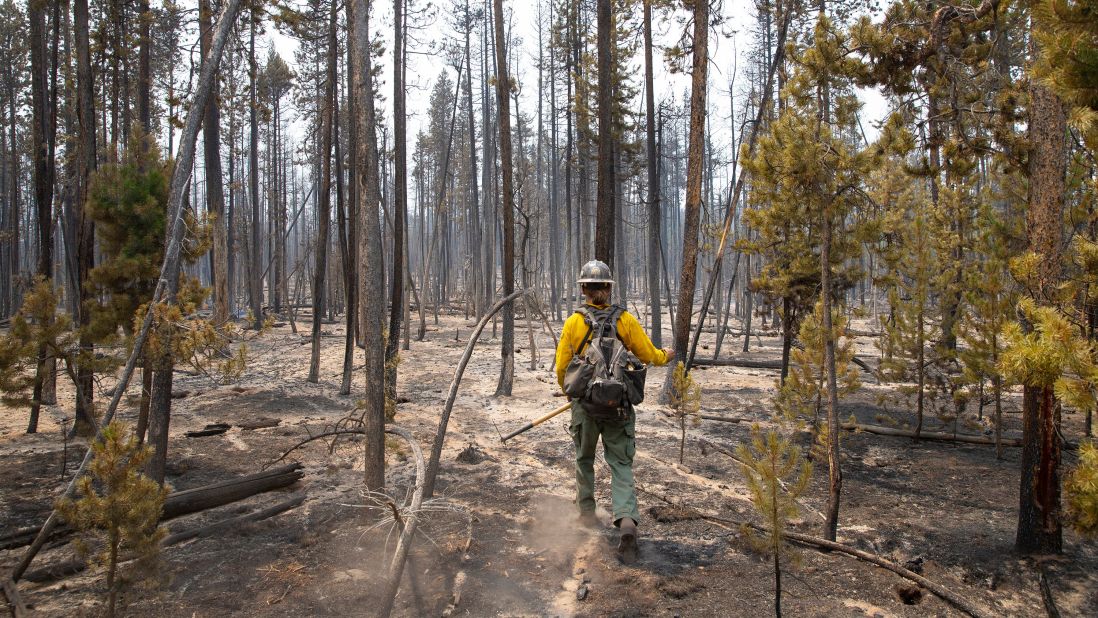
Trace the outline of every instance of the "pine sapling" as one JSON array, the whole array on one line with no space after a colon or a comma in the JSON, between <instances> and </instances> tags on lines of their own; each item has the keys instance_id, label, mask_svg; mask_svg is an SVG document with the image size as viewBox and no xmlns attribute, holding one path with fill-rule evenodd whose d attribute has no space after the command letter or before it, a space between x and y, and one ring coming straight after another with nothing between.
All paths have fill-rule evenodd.
<instances>
[{"instance_id":1,"label":"pine sapling","mask_svg":"<svg viewBox=\"0 0 1098 618\"><path fill-rule=\"evenodd\" d=\"M801 430L807 423L817 439L826 437L826 426L819 421L826 399L825 334L820 317L822 312L822 303L817 302L815 309L802 320L798 336L804 348L793 350L789 375L784 383L777 383L778 393L774 400L779 421L790 423ZM856 391L860 386L858 368L853 364L854 352L854 339L846 334L848 321L841 309L835 307L832 311L832 337L835 344L835 358L838 390L837 395L840 399Z\"/></svg>"},{"instance_id":2,"label":"pine sapling","mask_svg":"<svg viewBox=\"0 0 1098 618\"><path fill-rule=\"evenodd\" d=\"M685 368L684 363L678 362L673 372L670 405L675 417L678 421L680 429L680 444L679 463L683 464L687 418L695 425L699 424L700 401L701 397L700 388L695 382L692 376Z\"/></svg>"},{"instance_id":3,"label":"pine sapling","mask_svg":"<svg viewBox=\"0 0 1098 618\"><path fill-rule=\"evenodd\" d=\"M775 587L775 616L781 617L781 564L783 557L792 557L784 541L784 532L790 521L799 515L797 500L807 487L811 474L811 465L802 458L800 448L774 430L764 432L756 425L752 430L751 445L741 444L738 450L752 504L766 525L761 533L750 533L748 537L757 550L771 557L774 571Z\"/></svg>"},{"instance_id":4,"label":"pine sapling","mask_svg":"<svg viewBox=\"0 0 1098 618\"><path fill-rule=\"evenodd\" d=\"M94 455L87 475L81 478L77 487L77 498L61 500L57 506L60 515L75 528L90 535L78 542L78 550L84 554L92 553L89 538L96 549L95 558L105 569L107 593L107 616L115 616L119 597L129 586L150 579L159 556L159 546L166 529L157 526L168 490L141 473L152 451L140 443L124 424L114 421L107 426L92 446ZM120 562L135 560L126 574L119 575Z\"/></svg>"}]
</instances>

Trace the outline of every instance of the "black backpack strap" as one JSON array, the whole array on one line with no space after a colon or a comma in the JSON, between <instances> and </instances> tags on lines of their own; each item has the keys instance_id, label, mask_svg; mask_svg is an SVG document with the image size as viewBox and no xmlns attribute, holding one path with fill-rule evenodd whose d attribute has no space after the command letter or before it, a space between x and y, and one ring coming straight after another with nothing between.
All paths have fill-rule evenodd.
<instances>
[{"instance_id":1,"label":"black backpack strap","mask_svg":"<svg viewBox=\"0 0 1098 618\"><path fill-rule=\"evenodd\" d=\"M625 309L617 305L611 305L605 310L607 313L606 323L604 326L603 335L604 337L611 333L614 338L621 339L617 330L617 322L620 317L624 313Z\"/></svg>"}]
</instances>

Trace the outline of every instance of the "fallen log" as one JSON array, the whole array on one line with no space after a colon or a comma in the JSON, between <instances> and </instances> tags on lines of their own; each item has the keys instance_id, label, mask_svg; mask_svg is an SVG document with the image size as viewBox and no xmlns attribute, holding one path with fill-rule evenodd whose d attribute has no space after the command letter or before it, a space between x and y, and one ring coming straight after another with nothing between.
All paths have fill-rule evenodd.
<instances>
[{"instance_id":1,"label":"fallen log","mask_svg":"<svg viewBox=\"0 0 1098 618\"><path fill-rule=\"evenodd\" d=\"M302 493L294 496L287 500L255 512L222 520L200 527L174 533L165 538L161 545L168 547L197 537L206 536L225 530L234 528L244 523L260 521L294 508L302 504L307 497Z\"/></svg>"},{"instance_id":2,"label":"fallen log","mask_svg":"<svg viewBox=\"0 0 1098 618\"><path fill-rule=\"evenodd\" d=\"M720 415L697 414L696 417L705 420L733 423L753 422L757 419L753 419L738 417L731 417ZM678 419L671 412L660 409L659 411L666 417L670 419Z\"/></svg>"},{"instance_id":3,"label":"fallen log","mask_svg":"<svg viewBox=\"0 0 1098 618\"><path fill-rule=\"evenodd\" d=\"M738 358L727 358L711 359L695 358L692 363L692 367L704 366L725 367L734 367L760 369L781 370L781 360L775 360L750 359ZM876 372L864 361L860 358L854 357L851 361L865 372L876 377Z\"/></svg>"},{"instance_id":4,"label":"fallen log","mask_svg":"<svg viewBox=\"0 0 1098 618\"><path fill-rule=\"evenodd\" d=\"M304 475L302 463L294 463L243 477L170 494L165 501L161 520L168 520L179 516L212 508L237 501L261 493L288 486L301 479Z\"/></svg>"},{"instance_id":5,"label":"fallen log","mask_svg":"<svg viewBox=\"0 0 1098 618\"><path fill-rule=\"evenodd\" d=\"M1039 579L1039 583L1042 593L1042 598L1046 614L1050 618L1060 618L1061 616L1052 593L1051 587L1048 581L1046 570L1042 564L1038 561L1037 568Z\"/></svg>"},{"instance_id":6,"label":"fallen log","mask_svg":"<svg viewBox=\"0 0 1098 618\"><path fill-rule=\"evenodd\" d=\"M918 434L920 439L936 441L955 442L993 446L996 444L994 438L969 434L922 431ZM856 423L842 423L842 429L850 431L859 431L886 436L915 438L915 432L910 430ZM1021 439L1012 438L1002 438L1001 442L1003 446L1019 447L1023 445Z\"/></svg>"},{"instance_id":7,"label":"fallen log","mask_svg":"<svg viewBox=\"0 0 1098 618\"><path fill-rule=\"evenodd\" d=\"M31 542L40 529L40 526L27 527L19 528L8 533L0 535L0 550L6 550L27 545Z\"/></svg>"},{"instance_id":8,"label":"fallen log","mask_svg":"<svg viewBox=\"0 0 1098 618\"><path fill-rule=\"evenodd\" d=\"M210 535L225 530L234 528L245 523L263 520L296 507L303 503L306 497L303 492L287 500L255 512L222 520L203 526L174 533L166 537L161 543L161 547L169 547L197 537ZM23 580L38 583L46 583L84 571L88 565L86 559L75 557L56 564L29 571L23 575Z\"/></svg>"},{"instance_id":9,"label":"fallen log","mask_svg":"<svg viewBox=\"0 0 1098 618\"><path fill-rule=\"evenodd\" d=\"M212 424L208 424L201 430L196 430L185 432L185 436L189 438L213 436L226 433L231 427L231 425L224 423L216 423Z\"/></svg>"},{"instance_id":10,"label":"fallen log","mask_svg":"<svg viewBox=\"0 0 1098 618\"><path fill-rule=\"evenodd\" d=\"M235 502L251 496L287 486L292 484L303 477L302 463L294 463L243 477L169 494L164 503L161 517L161 521ZM0 549L9 549L30 544L38 533L40 527L19 529L0 539ZM49 536L50 540L64 537L72 533L72 529L66 525L60 525Z\"/></svg>"},{"instance_id":11,"label":"fallen log","mask_svg":"<svg viewBox=\"0 0 1098 618\"><path fill-rule=\"evenodd\" d=\"M698 417L703 420L707 420L732 423L752 422L756 419L752 419L737 417L730 417L719 415L715 415L699 414Z\"/></svg>"},{"instance_id":12,"label":"fallen log","mask_svg":"<svg viewBox=\"0 0 1098 618\"><path fill-rule=\"evenodd\" d=\"M733 358L713 359L695 358L692 363L692 367L706 366L723 367L734 367L777 370L781 370L781 361L774 360L741 359Z\"/></svg>"}]
</instances>

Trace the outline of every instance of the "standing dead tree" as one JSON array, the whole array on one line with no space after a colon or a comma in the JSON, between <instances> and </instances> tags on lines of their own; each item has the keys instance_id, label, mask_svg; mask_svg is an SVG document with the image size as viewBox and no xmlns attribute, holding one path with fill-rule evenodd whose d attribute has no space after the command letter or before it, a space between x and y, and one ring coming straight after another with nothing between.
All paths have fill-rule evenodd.
<instances>
[{"instance_id":1,"label":"standing dead tree","mask_svg":"<svg viewBox=\"0 0 1098 618\"><path fill-rule=\"evenodd\" d=\"M714 259L714 262L702 301L698 322L695 328L687 357L685 363L687 371L692 367L700 336L716 285L719 279L724 256L727 248L736 207L739 202L745 183L746 174L741 173L737 177L728 197L720 240ZM776 51L769 68L766 83L748 141L747 158L754 154L759 129L768 113L773 92L773 85L777 70L784 63L785 53L785 42L793 11L787 8L782 11L783 19L778 32Z\"/></svg>"}]
</instances>

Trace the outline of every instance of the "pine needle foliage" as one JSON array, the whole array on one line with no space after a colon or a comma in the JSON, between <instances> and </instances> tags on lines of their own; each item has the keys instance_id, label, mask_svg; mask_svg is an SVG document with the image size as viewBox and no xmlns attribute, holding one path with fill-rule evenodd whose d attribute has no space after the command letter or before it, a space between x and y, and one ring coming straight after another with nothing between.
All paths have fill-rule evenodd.
<instances>
[{"instance_id":1,"label":"pine needle foliage","mask_svg":"<svg viewBox=\"0 0 1098 618\"><path fill-rule=\"evenodd\" d=\"M133 318L139 307L151 299L160 273L165 241L170 171L170 165L162 160L155 141L138 130L131 139L121 161L102 165L92 177L86 211L95 223L102 259L89 273L89 332L96 341L110 340L121 327L129 336L133 331Z\"/></svg>"},{"instance_id":2,"label":"pine needle foliage","mask_svg":"<svg viewBox=\"0 0 1098 618\"><path fill-rule=\"evenodd\" d=\"M908 186L884 214L885 224L896 242L882 255L890 276L886 279L889 313L881 318L881 338L877 344L882 353L880 373L883 380L902 383L895 390L908 401L914 400L916 414L916 437L922 429L927 396L928 366L935 361L934 340L938 314L937 305L933 301L934 281L940 270L939 254L934 249L933 238L938 229L927 213L927 196L916 187Z\"/></svg>"},{"instance_id":3,"label":"pine needle foliage","mask_svg":"<svg viewBox=\"0 0 1098 618\"><path fill-rule=\"evenodd\" d=\"M1010 322L1004 328L1005 349L999 361L999 369L1009 382L1037 388L1053 388L1056 396L1066 405L1081 410L1095 409L1095 392L1098 388L1098 366L1095 362L1093 344L1079 334L1079 330L1057 308L1039 305L1029 297L1018 302L1018 311L1022 320L1032 327L1027 331L1020 322ZM1027 259L1022 260L1028 263L1033 260Z\"/></svg>"},{"instance_id":4,"label":"pine needle foliage","mask_svg":"<svg viewBox=\"0 0 1098 618\"><path fill-rule=\"evenodd\" d=\"M49 280L37 276L32 287L25 296L19 311L13 319L10 332L0 340L0 402L12 407L27 406L33 402L26 391L33 385L33 376L29 375L37 364L39 351L44 350L47 356L58 359L67 375L75 382L77 365L82 363L96 371L105 371L116 365L115 360L108 357L100 358L78 348L78 332L72 329L72 320L66 313L58 311L59 292Z\"/></svg>"},{"instance_id":5,"label":"pine needle foliage","mask_svg":"<svg viewBox=\"0 0 1098 618\"><path fill-rule=\"evenodd\" d=\"M1098 0L1040 0L1034 4L1033 16L1040 53L1033 71L1066 102L1076 108L1072 118L1076 126L1093 138L1098 138L1098 89L1095 85L1098 75Z\"/></svg>"},{"instance_id":6,"label":"pine needle foliage","mask_svg":"<svg viewBox=\"0 0 1098 618\"><path fill-rule=\"evenodd\" d=\"M1017 299L1007 269L1009 258L1008 238L1002 217L985 201L978 222L979 235L977 248L982 260L966 273L965 301L969 308L959 324L959 336L962 343L959 354L963 372L962 378L969 388L979 390L979 408L982 413L984 384L989 384L995 413L994 422L996 438L1001 437L1002 398L1003 382L998 363L1004 344L1001 334L1004 327L1011 319ZM1002 456L1001 443L997 455Z\"/></svg>"},{"instance_id":7,"label":"pine needle foliage","mask_svg":"<svg viewBox=\"0 0 1098 618\"><path fill-rule=\"evenodd\" d=\"M792 350L789 375L784 384L776 384L778 393L774 400L779 420L793 423L801 428L808 423L817 434L820 430L820 418L826 398L825 333L821 320L822 302L818 301L812 312L803 319L800 326L799 339L804 348ZM852 362L855 355L854 339L846 334L848 321L842 310L836 307L832 312L832 335L835 345L836 374L838 379L838 394L840 398L852 394L860 387L859 372Z\"/></svg>"},{"instance_id":8,"label":"pine needle foliage","mask_svg":"<svg viewBox=\"0 0 1098 618\"><path fill-rule=\"evenodd\" d=\"M1079 461L1066 477L1064 485L1067 518L1070 524L1080 533L1090 538L1098 537L1098 449L1092 440L1081 443L1079 450Z\"/></svg>"},{"instance_id":9,"label":"pine needle foliage","mask_svg":"<svg viewBox=\"0 0 1098 618\"><path fill-rule=\"evenodd\" d=\"M151 455L151 449L140 443L124 424L114 421L108 425L92 446L93 456L88 473L78 481L77 498L61 500L56 507L64 519L87 536L80 540L79 550L86 555L91 554L105 571L107 594L107 615L116 616L119 598L126 590L140 583L148 583L156 571L160 542L167 532L158 523L168 490L142 474L144 464ZM133 560L124 572L120 572L121 562Z\"/></svg>"},{"instance_id":10,"label":"pine needle foliage","mask_svg":"<svg viewBox=\"0 0 1098 618\"><path fill-rule=\"evenodd\" d=\"M772 558L775 581L775 615L781 617L781 562L795 557L785 543L784 532L792 520L799 516L798 498L804 493L811 477L811 465L803 459L800 448L774 430L763 432L757 425L752 428L751 444L741 444L738 450L752 504L760 518L767 523L762 533L751 531L747 536L757 550Z\"/></svg>"},{"instance_id":11,"label":"pine needle foliage","mask_svg":"<svg viewBox=\"0 0 1098 618\"><path fill-rule=\"evenodd\" d=\"M700 421L699 415L700 410L701 394L700 386L696 384L691 374L685 368L684 363L678 362L673 372L670 405L674 416L678 422L680 430L680 440L679 463L683 464L686 430L688 418L695 427Z\"/></svg>"},{"instance_id":12,"label":"pine needle foliage","mask_svg":"<svg viewBox=\"0 0 1098 618\"><path fill-rule=\"evenodd\" d=\"M67 315L57 313L57 292L48 281L38 276L33 285L24 297L23 303L12 321L10 331L0 339L0 390L3 404L10 407L31 406L32 400L28 391L34 384L33 372L37 362L38 349L44 348L47 353L55 355L60 351L65 356L75 342L70 331L71 321Z\"/></svg>"}]
</instances>

